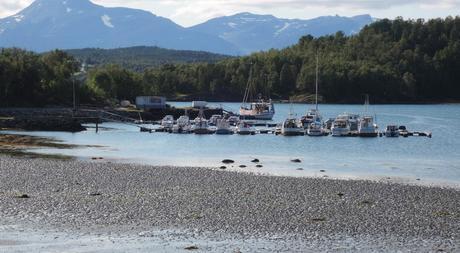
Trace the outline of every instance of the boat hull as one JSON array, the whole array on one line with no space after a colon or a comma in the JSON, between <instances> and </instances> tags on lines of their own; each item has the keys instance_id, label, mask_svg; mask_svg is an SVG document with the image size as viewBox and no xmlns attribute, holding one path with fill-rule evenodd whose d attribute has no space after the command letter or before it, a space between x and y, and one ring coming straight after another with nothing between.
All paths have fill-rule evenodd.
<instances>
[{"instance_id":1,"label":"boat hull","mask_svg":"<svg viewBox=\"0 0 460 253\"><path fill-rule=\"evenodd\" d=\"M216 132L217 135L232 135L235 133L232 130L228 129L217 129Z\"/></svg>"}]
</instances>

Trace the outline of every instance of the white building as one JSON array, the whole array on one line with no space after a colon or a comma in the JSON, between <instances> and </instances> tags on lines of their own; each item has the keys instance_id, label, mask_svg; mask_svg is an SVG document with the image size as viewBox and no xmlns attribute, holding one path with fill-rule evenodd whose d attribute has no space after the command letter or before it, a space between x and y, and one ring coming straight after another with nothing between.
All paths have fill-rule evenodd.
<instances>
[{"instance_id":1,"label":"white building","mask_svg":"<svg viewBox=\"0 0 460 253\"><path fill-rule=\"evenodd\" d=\"M138 96L140 97L136 97L136 104L137 108L142 109L162 109L166 108L166 99L165 97L153 96Z\"/></svg>"}]
</instances>

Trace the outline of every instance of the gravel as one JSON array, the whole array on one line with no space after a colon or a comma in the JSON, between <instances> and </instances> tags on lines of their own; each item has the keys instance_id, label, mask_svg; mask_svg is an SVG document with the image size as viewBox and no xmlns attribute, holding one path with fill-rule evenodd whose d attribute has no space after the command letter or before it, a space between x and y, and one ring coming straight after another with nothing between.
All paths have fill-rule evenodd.
<instances>
[{"instance_id":1,"label":"gravel","mask_svg":"<svg viewBox=\"0 0 460 253\"><path fill-rule=\"evenodd\" d=\"M225 171L219 169L159 167L101 162L93 162L41 159L13 158L0 155L0 222L8 220L18 223L25 223L79 231L111 230L140 232L152 229L181 229L193 231L200 234L226 234L244 238L263 238L276 236L306 241L318 238L314 241L320 245L322 238L368 238L385 245L386 240L396 249L408 242L435 251L440 250L455 251L460 249L460 190L451 188L441 188L363 181L265 176Z\"/></svg>"}]
</instances>

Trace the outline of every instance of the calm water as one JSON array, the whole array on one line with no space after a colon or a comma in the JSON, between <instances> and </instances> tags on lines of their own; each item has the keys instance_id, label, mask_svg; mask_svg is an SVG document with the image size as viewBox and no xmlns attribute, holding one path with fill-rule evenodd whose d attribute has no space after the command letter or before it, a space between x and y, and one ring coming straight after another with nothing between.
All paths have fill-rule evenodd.
<instances>
[{"instance_id":1,"label":"calm water","mask_svg":"<svg viewBox=\"0 0 460 253\"><path fill-rule=\"evenodd\" d=\"M85 148L69 150L42 149L38 152L73 155L85 158L97 156L129 162L157 165L201 166L219 167L221 159L232 159L236 161L235 167L230 169L293 176L327 176L337 178L362 178L399 181L410 183L443 184L460 187L460 138L457 132L460 128L460 105L375 105L370 107L370 112L377 115L377 122L382 130L388 124L406 125L411 131L430 131L434 134L432 139L424 137L394 138L354 138L320 137L287 137L271 135L239 136L216 136L177 135L164 133L140 133L136 127L109 123L103 125L112 129L95 133L93 128L85 132L73 134L69 133L27 132L32 135L54 137L66 143L88 145L103 145L103 148ZM364 108L358 105L320 105L320 111L325 118L335 117L337 114L345 112L362 113ZM291 105L278 104L274 121L281 122L291 109ZM299 116L303 115L310 105L292 105L292 111ZM259 158L264 167L258 170L249 161L254 158ZM239 103L225 103L222 107L237 111ZM302 159L302 164L295 164L289 161L295 158ZM190 103L173 103L177 106L190 105ZM246 169L237 168L240 164L248 165Z\"/></svg>"}]
</instances>

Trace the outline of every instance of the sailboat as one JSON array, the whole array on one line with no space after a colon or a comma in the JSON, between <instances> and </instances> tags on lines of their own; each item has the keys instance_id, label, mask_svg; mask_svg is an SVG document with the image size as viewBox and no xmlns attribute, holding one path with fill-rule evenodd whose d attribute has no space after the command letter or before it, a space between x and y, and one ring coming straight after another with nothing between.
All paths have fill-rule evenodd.
<instances>
[{"instance_id":1,"label":"sailboat","mask_svg":"<svg viewBox=\"0 0 460 253\"><path fill-rule=\"evenodd\" d=\"M315 108L310 110L307 113L304 117L302 117L301 121L303 125L307 130L307 135L312 136L323 136L326 134L326 130L324 129L324 125L322 121L322 118L319 112L318 99L318 90L319 68L319 56L317 53L316 58L316 72L315 85L316 89L315 94Z\"/></svg>"},{"instance_id":2,"label":"sailboat","mask_svg":"<svg viewBox=\"0 0 460 253\"><path fill-rule=\"evenodd\" d=\"M267 101L263 99L260 94L259 97L256 101L252 102L248 101L251 99L251 95L253 91L253 87L251 85L252 73L252 69L251 67L250 77L248 80L242 104L240 108L240 117L243 119L267 120L272 120L274 116L275 112L275 108L273 104L271 98Z\"/></svg>"},{"instance_id":3,"label":"sailboat","mask_svg":"<svg viewBox=\"0 0 460 253\"><path fill-rule=\"evenodd\" d=\"M370 96L366 95L365 108L365 112L362 118L360 118L358 129L359 136L362 137L377 137L378 135L378 127L376 123L374 121L374 117L369 115L368 113L369 101L369 97Z\"/></svg>"}]
</instances>

